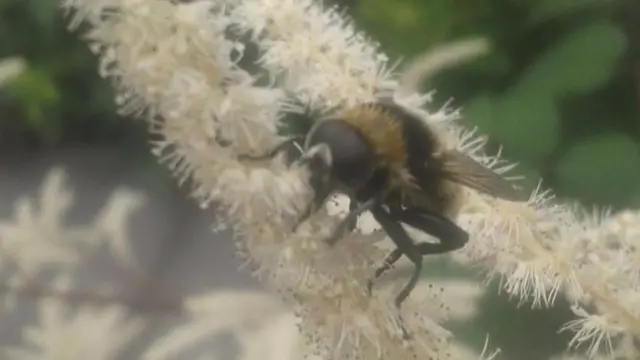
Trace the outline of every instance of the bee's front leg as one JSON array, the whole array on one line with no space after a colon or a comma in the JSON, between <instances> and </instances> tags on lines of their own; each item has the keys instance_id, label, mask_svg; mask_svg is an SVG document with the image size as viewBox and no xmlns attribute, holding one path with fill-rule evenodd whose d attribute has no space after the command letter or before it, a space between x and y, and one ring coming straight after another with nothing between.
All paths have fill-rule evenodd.
<instances>
[{"instance_id":1,"label":"bee's front leg","mask_svg":"<svg viewBox=\"0 0 640 360\"><path fill-rule=\"evenodd\" d=\"M350 208L350 210L346 217L340 221L330 236L326 239L326 243L330 246L334 246L347 231L354 228L358 217L365 212L370 210L382 202L382 197L378 196L370 199L360 204L359 204L351 199Z\"/></svg>"},{"instance_id":2,"label":"bee's front leg","mask_svg":"<svg viewBox=\"0 0 640 360\"><path fill-rule=\"evenodd\" d=\"M348 222L346 230L350 232L354 231L357 225L357 221L358 217L356 216L347 220ZM352 212L357 210L357 201L352 197L350 197L349 208L349 212Z\"/></svg>"},{"instance_id":3,"label":"bee's front leg","mask_svg":"<svg viewBox=\"0 0 640 360\"><path fill-rule=\"evenodd\" d=\"M298 160L299 164L308 166L310 172L309 183L314 192L313 197L294 225L291 231L295 232L302 223L309 219L311 215L319 209L326 201L333 191L334 187L331 175L331 166L321 159L322 158L316 156L308 158L302 157Z\"/></svg>"}]
</instances>

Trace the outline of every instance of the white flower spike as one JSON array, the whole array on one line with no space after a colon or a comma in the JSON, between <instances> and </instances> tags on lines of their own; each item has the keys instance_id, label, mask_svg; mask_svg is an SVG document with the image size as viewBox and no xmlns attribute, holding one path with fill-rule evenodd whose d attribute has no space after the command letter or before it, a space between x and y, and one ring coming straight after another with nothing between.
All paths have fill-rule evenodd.
<instances>
[{"instance_id":1,"label":"white flower spike","mask_svg":"<svg viewBox=\"0 0 640 360\"><path fill-rule=\"evenodd\" d=\"M190 178L195 185L193 193L206 207L212 200L219 204L238 234L243 252L255 266L255 275L284 294L297 310L302 330L323 358L372 359L391 354L394 359L441 358L447 355L449 334L438 322L445 318L437 293L424 299L410 298L401 309L407 331L416 335L410 344L401 340L398 315L389 298L380 292L369 298L363 291L364 283L385 254L365 234L354 233L330 251L321 242L338 219L325 213L319 213L292 235L288 224L301 212L311 194L304 167L285 167L280 159L263 163L238 161L238 154L262 153L278 142L277 129L283 112L292 108L289 97L317 111L372 100L382 93L394 93L399 89L386 57L334 9L325 10L314 0L236 0L200 1L180 4L157 0L63 0L63 7L73 11L72 26L84 21L92 27L85 37L100 58L100 74L113 80L119 94L117 100L123 112L145 118L158 138L154 151L182 182ZM593 306L594 310L607 315L607 324L616 324L615 328L599 327L607 331L637 334L640 330L640 292L638 252L632 243L639 237L633 222L619 216L598 225L581 218L572 208L553 203L550 194L537 189L526 203L514 203L492 199L469 190L458 220L472 236L470 243L454 257L461 261L481 262L502 279L505 291L524 300L533 299L535 305L551 305L560 292L569 294L575 302ZM394 98L441 132L449 147L458 149L500 173L513 167L496 157L483 154L483 142L454 123L461 113L443 108L433 111L426 109L430 94L401 94ZM248 72L242 65L246 37L259 50L258 68L266 77ZM577 342L590 340L593 321L571 323ZM616 245L609 247L596 240L612 237Z\"/></svg>"}]
</instances>

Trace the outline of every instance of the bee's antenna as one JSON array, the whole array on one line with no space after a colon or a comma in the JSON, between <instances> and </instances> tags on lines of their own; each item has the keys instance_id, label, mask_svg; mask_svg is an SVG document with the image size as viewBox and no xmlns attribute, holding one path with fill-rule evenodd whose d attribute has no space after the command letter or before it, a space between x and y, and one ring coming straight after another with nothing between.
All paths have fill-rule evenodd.
<instances>
[{"instance_id":1,"label":"bee's antenna","mask_svg":"<svg viewBox=\"0 0 640 360\"><path fill-rule=\"evenodd\" d=\"M302 154L304 154L304 150L302 146L299 144L297 143L299 142L294 142L293 144L296 149Z\"/></svg>"}]
</instances>

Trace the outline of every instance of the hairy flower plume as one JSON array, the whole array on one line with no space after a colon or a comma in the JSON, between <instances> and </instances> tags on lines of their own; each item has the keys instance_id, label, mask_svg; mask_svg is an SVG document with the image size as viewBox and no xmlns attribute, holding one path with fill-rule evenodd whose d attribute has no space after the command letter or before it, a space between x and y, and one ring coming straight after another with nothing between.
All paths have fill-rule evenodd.
<instances>
[{"instance_id":1,"label":"hairy flower plume","mask_svg":"<svg viewBox=\"0 0 640 360\"><path fill-rule=\"evenodd\" d=\"M177 5L162 1L113 1L105 8L101 2L85 1L66 2L66 7L78 9L75 13L93 26L86 35L91 47L100 55L102 75L112 78L120 94L118 98L124 112L146 116L159 139L154 151L182 180L193 179L196 186L193 194L205 204L213 199L223 206L242 238L242 249L255 265L255 273L295 302L303 331L321 353L346 358L363 358L388 352L408 359L423 354L435 357L447 350L444 341L449 334L430 317L441 318L439 307L413 301L405 307L408 331L427 334L422 342L409 347L401 341L398 319L388 297L365 297L364 281L384 255L362 236L354 235L330 252L321 241L337 220L320 213L294 235L290 232L291 222L310 197L304 168L287 168L278 160L266 163L239 162L236 155L266 151L279 140L276 132L281 110L290 108L282 95L288 90L298 90L321 105L342 99L359 101L386 80L381 71L385 65L381 58L359 70L355 69L373 53L363 39L343 34L348 26L336 14L313 18L323 12L310 2L301 7L299 2L281 2L282 10L294 24L300 22L303 30L312 27L315 34L335 34L324 41L334 57L348 55L342 67L309 53L309 60L295 64L287 63L285 53L295 51L290 32L282 33L272 25L277 19L267 19L264 31L245 26L260 26L260 22L247 21L261 12L272 13L277 2L244 2L224 4L207 2ZM241 31L251 31L260 45L270 49L277 42L281 49L262 58L264 69L285 78L275 86L259 86L249 73L239 67L237 61L242 55L243 46L224 32L235 27ZM354 71L367 71L371 83L355 92L344 93L333 100L321 98L330 95L337 79L350 77L353 84L358 84L361 76ZM331 79L318 91L303 88L308 74L316 74L314 80ZM308 49L318 48L317 39L308 36ZM344 39L330 46L328 39ZM360 45L361 50L350 50ZM320 75L325 70L332 73Z\"/></svg>"},{"instance_id":2,"label":"hairy flower plume","mask_svg":"<svg viewBox=\"0 0 640 360\"><path fill-rule=\"evenodd\" d=\"M408 331L416 335L411 342L402 341L398 315L390 294L382 291L366 297L363 285L386 254L363 233L352 233L331 250L322 241L339 219L323 210L293 233L290 227L311 197L305 167L286 167L280 158L270 161L240 161L238 155L265 152L280 140L277 130L283 113L296 110L295 102L321 111L375 99L381 94L395 93L395 100L440 132L449 147L459 149L500 174L514 167L497 157L483 153L484 140L454 124L460 113L445 108L426 110L429 95L397 93L399 86L391 73L387 58L335 10L325 10L312 0L276 0L204 1L181 4L155 0L65 0L62 5L73 12L72 26L86 21L91 28L84 36L100 59L100 74L113 80L119 94L117 100L123 113L144 117L157 137L153 151L181 181L194 184L193 194L205 206L214 201L221 206L239 236L239 244L258 277L281 292L293 305L300 320L300 330L323 358L368 359L393 354L393 359L440 358L447 356L449 333L440 324L449 315L440 306L444 298L434 291L421 299L415 296L406 301L401 314ZM577 320L566 327L575 331L575 343L592 341L594 354L600 345L621 334L635 334L639 330L637 253L631 242L638 236L627 214L598 223L582 217L575 209L554 203L552 195L538 187L526 202L511 203L469 191L458 222L473 235L469 244L454 257L461 262L487 264L491 273L500 277L506 292L523 300L533 299L534 305L551 305L559 293L566 293L575 301ZM257 73L248 71L242 65L248 45L258 47ZM611 246L597 240L612 238Z\"/></svg>"}]
</instances>

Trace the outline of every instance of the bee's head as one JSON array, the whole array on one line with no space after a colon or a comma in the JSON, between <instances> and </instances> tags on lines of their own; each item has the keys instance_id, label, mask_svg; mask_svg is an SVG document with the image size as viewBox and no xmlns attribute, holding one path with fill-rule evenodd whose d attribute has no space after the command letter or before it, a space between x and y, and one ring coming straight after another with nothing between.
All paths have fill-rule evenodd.
<instances>
[{"instance_id":1,"label":"bee's head","mask_svg":"<svg viewBox=\"0 0 640 360\"><path fill-rule=\"evenodd\" d=\"M304 146L305 153L302 157L303 161L310 162L313 170L313 161L320 161L336 180L349 188L356 189L364 185L372 175L375 163L374 153L365 139L354 127L338 119L330 119L322 121L312 128L307 137Z\"/></svg>"}]
</instances>

